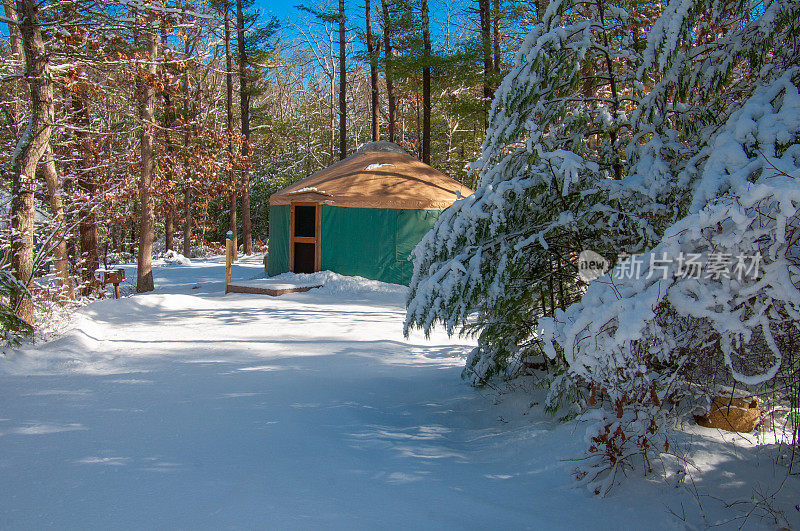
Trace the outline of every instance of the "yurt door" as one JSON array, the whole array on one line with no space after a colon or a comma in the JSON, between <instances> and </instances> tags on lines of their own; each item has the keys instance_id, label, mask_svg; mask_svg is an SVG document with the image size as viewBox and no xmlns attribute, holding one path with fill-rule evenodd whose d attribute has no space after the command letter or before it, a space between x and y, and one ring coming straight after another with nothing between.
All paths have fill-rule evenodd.
<instances>
[{"instance_id":1,"label":"yurt door","mask_svg":"<svg viewBox=\"0 0 800 531\"><path fill-rule=\"evenodd\" d=\"M312 273L319 270L320 258L319 246L320 238L320 209L317 203L296 203L292 205L291 218L291 235L290 270L296 273Z\"/></svg>"}]
</instances>

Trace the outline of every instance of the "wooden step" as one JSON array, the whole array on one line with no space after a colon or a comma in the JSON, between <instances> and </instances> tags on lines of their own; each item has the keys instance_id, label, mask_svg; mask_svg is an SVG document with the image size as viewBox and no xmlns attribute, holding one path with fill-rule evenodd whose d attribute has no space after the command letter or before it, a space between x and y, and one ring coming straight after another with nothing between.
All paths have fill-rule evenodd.
<instances>
[{"instance_id":1,"label":"wooden step","mask_svg":"<svg viewBox=\"0 0 800 531\"><path fill-rule=\"evenodd\" d=\"M305 292L323 285L319 285L304 283L280 282L267 278L244 281L232 282L227 285L226 293L260 294L272 296L279 296L291 293Z\"/></svg>"}]
</instances>

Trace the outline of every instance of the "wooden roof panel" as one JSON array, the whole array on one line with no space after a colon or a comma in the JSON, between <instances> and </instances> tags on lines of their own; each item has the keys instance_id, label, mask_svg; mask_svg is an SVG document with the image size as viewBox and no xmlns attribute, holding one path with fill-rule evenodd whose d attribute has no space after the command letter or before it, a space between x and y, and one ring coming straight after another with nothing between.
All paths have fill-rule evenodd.
<instances>
[{"instance_id":1,"label":"wooden roof panel","mask_svg":"<svg viewBox=\"0 0 800 531\"><path fill-rule=\"evenodd\" d=\"M295 202L312 201L338 206L360 208L431 209L445 209L457 199L471 194L472 190L411 156L404 153L381 151L358 151L353 155L277 192L270 197L270 205L290 204Z\"/></svg>"}]
</instances>

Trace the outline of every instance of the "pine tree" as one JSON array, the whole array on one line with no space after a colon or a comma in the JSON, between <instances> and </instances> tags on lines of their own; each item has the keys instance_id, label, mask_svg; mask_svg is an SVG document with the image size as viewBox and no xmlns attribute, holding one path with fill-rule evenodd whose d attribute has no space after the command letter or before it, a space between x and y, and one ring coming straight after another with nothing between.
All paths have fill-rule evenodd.
<instances>
[{"instance_id":1,"label":"pine tree","mask_svg":"<svg viewBox=\"0 0 800 531\"><path fill-rule=\"evenodd\" d=\"M796 286L796 214L800 201L794 182L800 173L800 85L797 2L771 2L678 0L666 6L598 1L590 3L551 2L541 24L527 37L513 69L496 92L482 156L473 167L480 179L476 193L453 204L417 248L405 330L442 323L452 332L461 327L480 332L478 347L470 357L464 374L478 384L497 372L513 372L535 355L552 364L550 407L568 395L572 404L596 406L600 397L614 408L592 416L590 457L580 475L596 493L606 493L633 454L666 448L664 427L675 417L683 383L722 374L743 385L767 384L797 393L796 321L800 313L800 293ZM763 255L763 274L735 280L722 276L681 277L679 257L701 253L733 257ZM587 286L577 277L575 258L581 250L595 250L616 261L617 253L640 253L641 274L627 274L636 258L621 261L618 268Z\"/></svg>"},{"instance_id":2,"label":"pine tree","mask_svg":"<svg viewBox=\"0 0 800 531\"><path fill-rule=\"evenodd\" d=\"M531 32L519 53L517 65L503 81L492 104L492 117L481 157L472 167L479 177L477 192L451 206L415 251L415 273L411 283L406 330L418 325L427 331L440 321L452 332L462 326L480 333L479 346L470 358L465 375L477 383L530 355L537 318L568 306L582 289L572 257L589 246L602 253L620 244L606 223L631 223L614 217L615 206L599 201L606 193L606 182L618 179L625 141L630 139L625 114L643 91L635 80L637 53L629 49L630 35L650 23L646 15L614 8L605 0L597 0L587 9L577 10L575 3L567 0L552 5L545 20ZM628 243L625 250L637 250L642 241ZM594 75L595 65L603 65L604 75ZM477 322L470 318L477 311Z\"/></svg>"}]
</instances>

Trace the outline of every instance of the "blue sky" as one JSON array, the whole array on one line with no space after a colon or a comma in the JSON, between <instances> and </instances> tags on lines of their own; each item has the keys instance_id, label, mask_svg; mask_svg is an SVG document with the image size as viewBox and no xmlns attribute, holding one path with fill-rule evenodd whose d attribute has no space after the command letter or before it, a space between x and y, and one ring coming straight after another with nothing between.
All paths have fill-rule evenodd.
<instances>
[{"instance_id":1,"label":"blue sky","mask_svg":"<svg viewBox=\"0 0 800 531\"><path fill-rule=\"evenodd\" d=\"M255 6L261 10L265 14L274 14L280 22L285 22L288 17L295 15L297 15L297 11L293 6L301 3L301 1L260 0L255 0Z\"/></svg>"},{"instance_id":2,"label":"blue sky","mask_svg":"<svg viewBox=\"0 0 800 531\"><path fill-rule=\"evenodd\" d=\"M290 0L286 1L276 0L255 0L253 5L265 15L274 14L280 23L282 28L286 28L286 22L290 17L295 21L302 17L308 17L306 13L301 14L294 6L305 3L311 6L327 3L331 9L336 9L338 4L337 0ZM350 20L350 26L363 30L365 0L345 0L347 14ZM440 24L445 18L446 8L443 3L436 0L429 0L429 6L431 14L431 31L434 36L440 33ZM379 31L380 19L380 0L371 0L373 9L373 31ZM456 0L453 4L454 12L474 4L477 8L477 0Z\"/></svg>"}]
</instances>

